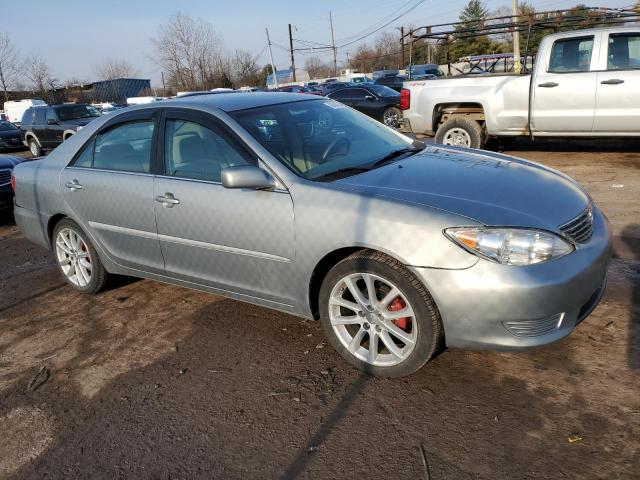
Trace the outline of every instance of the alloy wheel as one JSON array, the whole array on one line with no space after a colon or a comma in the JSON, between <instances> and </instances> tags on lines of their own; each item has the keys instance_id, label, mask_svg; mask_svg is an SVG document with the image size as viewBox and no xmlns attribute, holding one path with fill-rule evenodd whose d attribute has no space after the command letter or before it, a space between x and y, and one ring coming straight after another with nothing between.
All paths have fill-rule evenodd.
<instances>
[{"instance_id":1,"label":"alloy wheel","mask_svg":"<svg viewBox=\"0 0 640 480\"><path fill-rule=\"evenodd\" d=\"M66 278L74 285L80 287L86 287L91 282L93 269L91 255L86 242L78 232L71 228L63 228L58 233L55 240L56 248L56 256L61 269Z\"/></svg>"},{"instance_id":2,"label":"alloy wheel","mask_svg":"<svg viewBox=\"0 0 640 480\"><path fill-rule=\"evenodd\" d=\"M417 342L418 328L414 312L406 296L392 282L374 274L364 273L355 273L343 277L332 289L329 299L329 320L335 334L344 347L356 358L375 366L392 366L400 364L409 357Z\"/></svg>"},{"instance_id":3,"label":"alloy wheel","mask_svg":"<svg viewBox=\"0 0 640 480\"><path fill-rule=\"evenodd\" d=\"M443 144L453 146L470 147L471 143L471 137L467 131L463 129L458 127L454 127L446 131L446 132L443 138Z\"/></svg>"},{"instance_id":4,"label":"alloy wheel","mask_svg":"<svg viewBox=\"0 0 640 480\"><path fill-rule=\"evenodd\" d=\"M399 117L397 111L396 111L392 109L388 109L384 114L383 120L384 124L390 127L395 127L398 125Z\"/></svg>"}]
</instances>

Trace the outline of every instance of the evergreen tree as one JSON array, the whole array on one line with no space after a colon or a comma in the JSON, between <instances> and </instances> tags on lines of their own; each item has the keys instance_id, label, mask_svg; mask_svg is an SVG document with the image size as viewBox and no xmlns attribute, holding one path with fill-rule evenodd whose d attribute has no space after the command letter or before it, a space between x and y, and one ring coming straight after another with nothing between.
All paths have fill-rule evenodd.
<instances>
[{"instance_id":1,"label":"evergreen tree","mask_svg":"<svg viewBox=\"0 0 640 480\"><path fill-rule=\"evenodd\" d=\"M456 28L460 33L454 35L454 42L451 47L451 58L454 61L461 57L473 55L492 53L493 47L491 40L485 35L470 37L465 36L484 27L489 13L487 8L481 0L470 0L460 14L459 17L460 26Z\"/></svg>"}]
</instances>

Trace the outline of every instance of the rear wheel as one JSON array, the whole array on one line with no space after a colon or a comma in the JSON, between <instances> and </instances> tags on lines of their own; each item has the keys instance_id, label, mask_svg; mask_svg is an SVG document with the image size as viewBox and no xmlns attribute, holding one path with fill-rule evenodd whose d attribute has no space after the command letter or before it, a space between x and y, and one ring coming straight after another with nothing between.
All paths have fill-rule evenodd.
<instances>
[{"instance_id":1,"label":"rear wheel","mask_svg":"<svg viewBox=\"0 0 640 480\"><path fill-rule=\"evenodd\" d=\"M336 265L327 275L321 288L319 302L322 325L331 344L351 364L365 371L376 375L394 377L413 373L428 361L436 351L442 339L442 328L439 314L431 297L421 282L401 263L381 253L364 250L353 254Z\"/></svg>"},{"instance_id":2,"label":"rear wheel","mask_svg":"<svg viewBox=\"0 0 640 480\"><path fill-rule=\"evenodd\" d=\"M384 111L383 116L383 123L388 126L393 128L397 128L399 124L402 115L401 110L395 107L389 107Z\"/></svg>"},{"instance_id":3,"label":"rear wheel","mask_svg":"<svg viewBox=\"0 0 640 480\"><path fill-rule=\"evenodd\" d=\"M471 148L482 148L486 140L486 135L481 125L477 121L459 117L455 117L448 120L439 127L436 133L435 139L435 143L447 145Z\"/></svg>"},{"instance_id":4,"label":"rear wheel","mask_svg":"<svg viewBox=\"0 0 640 480\"><path fill-rule=\"evenodd\" d=\"M107 273L88 237L76 223L69 219L63 219L56 225L53 235L53 246L58 268L67 282L77 290L83 293L96 293L103 289L107 280Z\"/></svg>"},{"instance_id":5,"label":"rear wheel","mask_svg":"<svg viewBox=\"0 0 640 480\"><path fill-rule=\"evenodd\" d=\"M33 157L38 157L42 155L42 150L39 144L35 138L31 137L28 142L29 150Z\"/></svg>"}]
</instances>

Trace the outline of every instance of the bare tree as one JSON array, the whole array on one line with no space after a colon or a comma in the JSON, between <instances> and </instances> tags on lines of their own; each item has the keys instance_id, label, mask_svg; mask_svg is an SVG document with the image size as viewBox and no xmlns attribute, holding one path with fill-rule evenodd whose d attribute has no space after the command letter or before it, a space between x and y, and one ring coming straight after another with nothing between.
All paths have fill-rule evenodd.
<instances>
[{"instance_id":1,"label":"bare tree","mask_svg":"<svg viewBox=\"0 0 640 480\"><path fill-rule=\"evenodd\" d=\"M231 60L232 74L232 80L237 87L244 86L255 86L261 83L261 69L256 62L256 60L249 52L242 50L237 50Z\"/></svg>"},{"instance_id":2,"label":"bare tree","mask_svg":"<svg viewBox=\"0 0 640 480\"><path fill-rule=\"evenodd\" d=\"M157 51L156 60L168 75L169 79L177 89L188 90L199 90L211 88L217 84L216 79L220 78L222 65L221 44L212 25L201 19L194 19L185 14L177 13L169 18L168 23L159 26L157 37L152 39Z\"/></svg>"},{"instance_id":3,"label":"bare tree","mask_svg":"<svg viewBox=\"0 0 640 480\"><path fill-rule=\"evenodd\" d=\"M23 67L25 76L31 83L33 90L37 92L44 97L48 96L48 91L55 90L58 80L53 75L48 64L44 58L38 55L32 55L26 59Z\"/></svg>"},{"instance_id":4,"label":"bare tree","mask_svg":"<svg viewBox=\"0 0 640 480\"><path fill-rule=\"evenodd\" d=\"M306 59L305 64L305 69L309 74L310 78L325 78L331 76L333 70L331 66L323 62L318 56L313 56Z\"/></svg>"},{"instance_id":5,"label":"bare tree","mask_svg":"<svg viewBox=\"0 0 640 480\"><path fill-rule=\"evenodd\" d=\"M2 88L4 95L4 100L8 101L8 90L14 81L18 71L17 60L17 56L8 34L0 32L0 87Z\"/></svg>"},{"instance_id":6,"label":"bare tree","mask_svg":"<svg viewBox=\"0 0 640 480\"><path fill-rule=\"evenodd\" d=\"M112 80L120 78L133 78L138 77L139 73L132 64L125 60L120 60L108 59L100 64L95 66L94 70L101 80Z\"/></svg>"}]
</instances>

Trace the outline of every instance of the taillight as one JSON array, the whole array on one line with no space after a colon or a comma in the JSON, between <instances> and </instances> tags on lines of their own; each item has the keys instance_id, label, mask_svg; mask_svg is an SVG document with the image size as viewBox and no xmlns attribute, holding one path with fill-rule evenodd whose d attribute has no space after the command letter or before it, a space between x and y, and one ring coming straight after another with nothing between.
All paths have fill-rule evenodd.
<instances>
[{"instance_id":1,"label":"taillight","mask_svg":"<svg viewBox=\"0 0 640 480\"><path fill-rule=\"evenodd\" d=\"M16 187L16 179L14 175L12 175L11 178L11 186L14 193L15 193Z\"/></svg>"},{"instance_id":2,"label":"taillight","mask_svg":"<svg viewBox=\"0 0 640 480\"><path fill-rule=\"evenodd\" d=\"M400 94L400 106L401 110L408 110L410 107L410 90L403 88L402 87Z\"/></svg>"}]
</instances>

